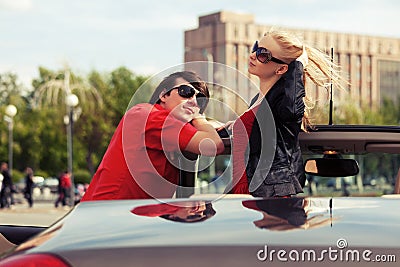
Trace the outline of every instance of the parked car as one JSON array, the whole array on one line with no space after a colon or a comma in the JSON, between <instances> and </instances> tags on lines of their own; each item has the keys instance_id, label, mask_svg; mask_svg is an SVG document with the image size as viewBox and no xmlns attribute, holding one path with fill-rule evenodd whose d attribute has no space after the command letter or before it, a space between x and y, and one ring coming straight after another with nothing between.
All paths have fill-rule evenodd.
<instances>
[{"instance_id":1,"label":"parked car","mask_svg":"<svg viewBox=\"0 0 400 267\"><path fill-rule=\"evenodd\" d=\"M375 266L379 263L389 266L397 266L400 255L400 194L400 127L321 126L309 133L302 133L300 137L307 175L330 178L355 177L356 182L364 172L383 172L393 180L395 185L387 195L377 194L372 197L346 197L338 196L310 197L304 194L294 198L253 198L248 195L193 195L187 199L99 201L80 203L62 219L46 229L29 228L19 229L12 226L0 226L0 231L4 237L13 243L1 256L0 265L5 266L60 266L232 266L292 266L328 265L333 266ZM379 164L375 165L374 158Z\"/></svg>"},{"instance_id":2,"label":"parked car","mask_svg":"<svg viewBox=\"0 0 400 267\"><path fill-rule=\"evenodd\" d=\"M51 193L56 194L54 193L58 193L59 189L58 190L59 184L59 179L55 177L49 177L45 179L44 178L43 184L43 188L49 188Z\"/></svg>"},{"instance_id":3,"label":"parked car","mask_svg":"<svg viewBox=\"0 0 400 267\"><path fill-rule=\"evenodd\" d=\"M44 177L40 176L34 176L32 177L33 183L33 187L41 189L43 186L45 180ZM23 193L25 189L26 185L25 176L19 180L15 185L16 187L16 191L19 193Z\"/></svg>"}]
</instances>

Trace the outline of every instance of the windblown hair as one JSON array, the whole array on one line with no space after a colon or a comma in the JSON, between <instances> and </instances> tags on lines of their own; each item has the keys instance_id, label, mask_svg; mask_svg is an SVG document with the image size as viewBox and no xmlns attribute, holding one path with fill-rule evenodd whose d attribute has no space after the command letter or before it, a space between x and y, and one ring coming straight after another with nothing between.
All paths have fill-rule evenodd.
<instances>
[{"instance_id":1,"label":"windblown hair","mask_svg":"<svg viewBox=\"0 0 400 267\"><path fill-rule=\"evenodd\" d=\"M277 30L271 30L264 35L266 36L270 36L277 42L281 49L281 59L287 62L292 62L302 55L304 48L307 53L309 62L307 66L304 69L304 84L306 88L306 78L309 78L311 82L318 86L323 87L331 84L336 88L343 90L346 90L345 85L349 84L348 82L341 74L339 65L332 61L329 55L303 42L295 35L285 31ZM310 110L314 105L313 101L306 96L304 100L306 107L303 119L302 127L305 131L311 124L308 115Z\"/></svg>"}]
</instances>

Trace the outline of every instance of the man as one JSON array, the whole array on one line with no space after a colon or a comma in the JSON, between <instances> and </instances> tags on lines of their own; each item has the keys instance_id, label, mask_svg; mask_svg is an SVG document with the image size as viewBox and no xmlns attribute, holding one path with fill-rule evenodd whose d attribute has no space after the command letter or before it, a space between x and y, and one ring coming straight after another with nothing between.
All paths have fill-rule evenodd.
<instances>
[{"instance_id":1,"label":"man","mask_svg":"<svg viewBox=\"0 0 400 267\"><path fill-rule=\"evenodd\" d=\"M28 202L30 208L34 207L33 206L33 195L32 197L34 185L33 178L33 169L29 167L28 166L25 170L26 175L25 178L25 183L24 196Z\"/></svg>"},{"instance_id":2,"label":"man","mask_svg":"<svg viewBox=\"0 0 400 267\"><path fill-rule=\"evenodd\" d=\"M58 191L59 195L55 203L55 206L57 209L60 202L64 208L71 201L67 202L67 200L68 200L72 197L71 194L71 189L72 185L71 176L70 172L66 169L59 177Z\"/></svg>"},{"instance_id":3,"label":"man","mask_svg":"<svg viewBox=\"0 0 400 267\"><path fill-rule=\"evenodd\" d=\"M0 194L0 200L1 204L0 207L3 208L10 208L11 204L15 204L13 202L12 189L13 191L13 184L11 176L8 169L8 165L6 162L2 162L1 165L1 173L3 177L2 184L2 188Z\"/></svg>"},{"instance_id":4,"label":"man","mask_svg":"<svg viewBox=\"0 0 400 267\"><path fill-rule=\"evenodd\" d=\"M208 102L209 93L206 84L193 72L183 71L174 73L165 78L158 86L152 96L149 103L142 103L131 108L123 117L115 132L99 167L81 201L115 199L171 198L175 192L179 177L179 165L174 154L184 151L209 156L214 156L224 151L224 146L217 132L201 114L204 110Z\"/></svg>"}]
</instances>

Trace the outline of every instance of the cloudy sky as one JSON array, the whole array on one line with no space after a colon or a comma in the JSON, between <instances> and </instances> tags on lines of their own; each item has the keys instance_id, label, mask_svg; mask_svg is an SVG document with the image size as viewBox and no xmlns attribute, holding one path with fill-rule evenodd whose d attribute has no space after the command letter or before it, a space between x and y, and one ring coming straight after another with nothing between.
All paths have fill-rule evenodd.
<instances>
[{"instance_id":1,"label":"cloudy sky","mask_svg":"<svg viewBox=\"0 0 400 267\"><path fill-rule=\"evenodd\" d=\"M0 73L9 72L16 73L25 86L29 87L31 79L38 76L38 67L42 66L53 70L60 69L67 63L74 71L84 75L94 69L100 71L111 71L120 66L125 66L134 72L140 74L152 74L183 62L183 35L185 30L197 28L198 16L225 10L236 12L254 14L256 23L262 24L382 36L400 38L399 16L400 12L400 3L396 0L338 0L334 1L312 0L288 0L284 1L254 0L250 1L240 0L163 0L50 0L0 0Z\"/></svg>"}]
</instances>

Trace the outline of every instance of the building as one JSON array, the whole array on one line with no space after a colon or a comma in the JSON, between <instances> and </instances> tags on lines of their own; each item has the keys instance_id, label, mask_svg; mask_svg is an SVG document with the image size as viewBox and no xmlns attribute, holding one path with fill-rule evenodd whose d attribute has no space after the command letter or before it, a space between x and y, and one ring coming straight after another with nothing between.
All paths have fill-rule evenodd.
<instances>
[{"instance_id":1,"label":"building","mask_svg":"<svg viewBox=\"0 0 400 267\"><path fill-rule=\"evenodd\" d=\"M342 33L318 31L319 30L285 28L288 30L297 33L308 43L330 54L333 47L335 61L340 64L342 70L349 80L348 92L336 90L334 96L336 103L350 99L355 103L372 108L378 108L384 98L388 97L397 101L400 97L400 39ZM254 16L250 14L241 14L225 11L199 17L199 23L198 28L185 31L185 48L184 61L213 61L228 65L247 75L248 56L255 41L272 27L268 25L257 25L254 20ZM320 103L326 103L329 96L329 90L319 88L315 88L306 92L312 92L314 99L324 100ZM237 86L242 91L239 95L248 101L250 91L243 84ZM213 81L222 75L214 68L213 68ZM243 107L243 103L232 103L239 112Z\"/></svg>"}]
</instances>

